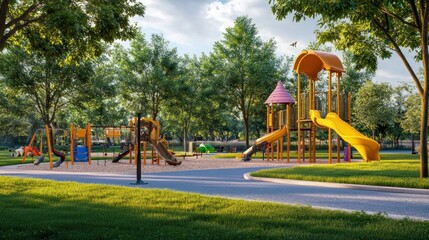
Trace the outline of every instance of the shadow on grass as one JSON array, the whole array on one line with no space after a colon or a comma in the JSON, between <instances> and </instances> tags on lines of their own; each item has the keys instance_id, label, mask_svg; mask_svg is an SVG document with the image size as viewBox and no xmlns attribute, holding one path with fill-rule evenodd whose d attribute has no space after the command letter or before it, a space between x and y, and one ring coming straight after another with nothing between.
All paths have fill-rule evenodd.
<instances>
[{"instance_id":1,"label":"shadow on grass","mask_svg":"<svg viewBox=\"0 0 429 240\"><path fill-rule=\"evenodd\" d=\"M371 216L361 213L348 214L305 207L288 206L276 204L240 201L206 197L196 194L190 194L161 190L152 190L71 183L59 183L51 181L10 178L2 178L4 183L0 193L0 208L3 220L0 224L1 238L6 239L406 239L424 239L429 232L429 222L400 221L387 219L381 215Z\"/></svg>"}]
</instances>

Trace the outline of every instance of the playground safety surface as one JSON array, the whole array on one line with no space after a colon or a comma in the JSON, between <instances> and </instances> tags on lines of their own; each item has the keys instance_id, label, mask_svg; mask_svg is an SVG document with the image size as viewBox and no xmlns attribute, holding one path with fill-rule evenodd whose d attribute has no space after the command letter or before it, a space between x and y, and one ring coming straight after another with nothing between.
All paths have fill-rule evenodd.
<instances>
[{"instance_id":1,"label":"playground safety surface","mask_svg":"<svg viewBox=\"0 0 429 240\"><path fill-rule=\"evenodd\" d=\"M172 166L165 164L163 160L161 160L159 165L155 163L152 164L152 160L148 160L145 166L142 162L142 171L148 173L167 172L208 169L235 168L258 167L287 167L296 165L294 160L289 163L285 160L281 161L273 160L275 161L264 161L260 159L255 159L251 161L244 162L239 159L229 159L211 158L207 155L202 157L195 157L177 158L184 163L178 166ZM136 167L134 161L130 163L129 159L125 158L118 163L114 163L110 160L100 160L92 161L91 166L87 163L77 162L72 165L69 161L66 165L65 161L60 167L51 170L58 172L92 172L107 173L130 174L136 174ZM45 160L45 163L35 166L32 164L27 164L18 166L19 169L24 171L29 170L33 171L36 170L50 170L49 165ZM308 164L304 162L303 164Z\"/></svg>"}]
</instances>

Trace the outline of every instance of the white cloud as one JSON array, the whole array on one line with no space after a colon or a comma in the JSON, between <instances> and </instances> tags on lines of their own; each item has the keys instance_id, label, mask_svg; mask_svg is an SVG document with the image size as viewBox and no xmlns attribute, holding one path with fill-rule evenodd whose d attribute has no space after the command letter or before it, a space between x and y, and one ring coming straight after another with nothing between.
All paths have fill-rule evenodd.
<instances>
[{"instance_id":1,"label":"white cloud","mask_svg":"<svg viewBox=\"0 0 429 240\"><path fill-rule=\"evenodd\" d=\"M234 20L239 16L248 15L259 30L259 34L264 41L273 38L277 41L278 55L292 55L296 56L312 42L316 39L314 31L317 27L316 20L312 19L297 23L292 21L292 16L281 21L277 21L271 11L269 4L267 0L174 0L140 0L146 7L146 13L144 18L135 18L136 22L143 32L149 35L153 33L161 33L170 43L171 47L177 47L179 54L195 54L199 55L203 52L207 53L211 52L214 42L222 39L225 28L233 26ZM393 55L391 60L380 61L378 70L375 79L378 82L387 82L395 84L401 81L411 82L409 75L403 64L396 55ZM297 43L296 47L289 46L296 41Z\"/></svg>"},{"instance_id":2,"label":"white cloud","mask_svg":"<svg viewBox=\"0 0 429 240\"><path fill-rule=\"evenodd\" d=\"M377 82L385 82L389 83L393 85L398 85L404 82L407 83L414 83L409 73L404 64L394 52L390 59L380 60L379 61L378 69L374 80ZM405 54L410 63L413 68L417 75L422 64L414 62L412 56L408 53Z\"/></svg>"}]
</instances>

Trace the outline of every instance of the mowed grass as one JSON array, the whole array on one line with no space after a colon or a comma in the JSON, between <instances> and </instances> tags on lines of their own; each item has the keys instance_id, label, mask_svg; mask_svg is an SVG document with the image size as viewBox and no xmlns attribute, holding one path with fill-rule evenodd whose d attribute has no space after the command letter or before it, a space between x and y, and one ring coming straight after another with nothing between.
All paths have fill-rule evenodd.
<instances>
[{"instance_id":1,"label":"mowed grass","mask_svg":"<svg viewBox=\"0 0 429 240\"><path fill-rule=\"evenodd\" d=\"M0 166L4 166L11 165L21 164L22 162L22 157L12 157L10 152L7 150L0 150ZM29 157L27 158L27 162L33 158Z\"/></svg>"},{"instance_id":2,"label":"mowed grass","mask_svg":"<svg viewBox=\"0 0 429 240\"><path fill-rule=\"evenodd\" d=\"M251 174L252 176L259 177L279 178L312 181L326 182L345 183L371 185L429 189L429 179L423 179L419 178L420 163L418 155L404 154L381 154L381 161L377 161L366 163L362 162L356 163L345 163L326 165L328 164L321 164L306 166L299 166L292 168L287 168L268 170L262 170Z\"/></svg>"},{"instance_id":3,"label":"mowed grass","mask_svg":"<svg viewBox=\"0 0 429 240\"><path fill-rule=\"evenodd\" d=\"M305 206L297 206L236 200L163 190L152 190L92 184L86 184L8 177L0 177L2 184L0 191L0 209L2 221L0 221L0 239L155 239L317 239L321 240L326 239L426 239L429 234L429 222L406 219L398 220L387 218L382 214L370 215L361 212L349 213L317 209Z\"/></svg>"}]
</instances>

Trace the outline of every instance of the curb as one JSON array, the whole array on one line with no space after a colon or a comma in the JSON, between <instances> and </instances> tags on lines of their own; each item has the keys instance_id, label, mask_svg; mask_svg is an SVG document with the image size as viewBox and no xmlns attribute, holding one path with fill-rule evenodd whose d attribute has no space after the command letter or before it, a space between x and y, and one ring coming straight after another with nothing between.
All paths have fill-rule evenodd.
<instances>
[{"instance_id":1,"label":"curb","mask_svg":"<svg viewBox=\"0 0 429 240\"><path fill-rule=\"evenodd\" d=\"M353 184L335 183L323 182L307 181L286 179L266 178L260 177L256 177L250 176L250 172L243 175L245 180L261 181L266 182L295 185L306 186L326 187L330 188L334 188L353 189L358 190L377 191L382 192L403 193L412 194L429 195L429 189L417 189L411 188L391 187L383 186L363 185Z\"/></svg>"}]
</instances>

